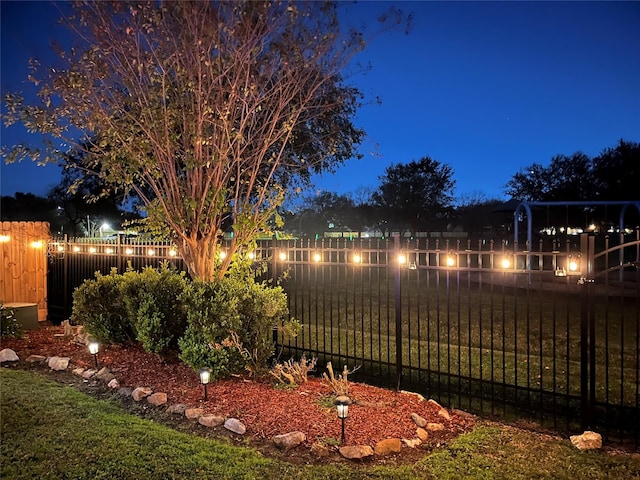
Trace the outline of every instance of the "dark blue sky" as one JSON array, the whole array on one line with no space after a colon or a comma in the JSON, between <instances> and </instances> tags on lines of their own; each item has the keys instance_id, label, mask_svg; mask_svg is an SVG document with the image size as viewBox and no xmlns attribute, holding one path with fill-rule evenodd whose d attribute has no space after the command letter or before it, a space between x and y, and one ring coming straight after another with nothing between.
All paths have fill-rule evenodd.
<instances>
[{"instance_id":1,"label":"dark blue sky","mask_svg":"<svg viewBox=\"0 0 640 480\"><path fill-rule=\"evenodd\" d=\"M427 156L453 167L457 194L482 193L489 197L501 197L505 183L521 168L535 162L547 164L554 155L581 151L592 157L622 139L640 142L640 2L395 2L402 10L413 12L413 27L408 35L401 31L389 32L373 40L357 60L373 65L371 71L348 78L370 98L381 97L382 105L369 101L358 114L357 123L369 134L361 150L366 158L349 162L334 174L316 178L317 188L345 193L376 185L388 164L409 162ZM48 3L2 1L1 56L1 91L23 89L28 57L42 58L49 54L57 13ZM2 166L1 193L9 196L19 191L43 194L59 180L56 167ZM361 2L354 6L343 4L348 20L374 25L376 16L388 6L389 2ZM29 141L29 136L18 127L2 128L2 144Z\"/></svg>"}]
</instances>

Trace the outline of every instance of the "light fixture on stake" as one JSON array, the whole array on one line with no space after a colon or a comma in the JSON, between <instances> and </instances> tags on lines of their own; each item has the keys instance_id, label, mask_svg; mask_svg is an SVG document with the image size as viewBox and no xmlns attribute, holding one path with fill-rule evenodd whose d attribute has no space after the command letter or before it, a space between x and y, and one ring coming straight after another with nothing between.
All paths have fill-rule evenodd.
<instances>
[{"instance_id":1,"label":"light fixture on stake","mask_svg":"<svg viewBox=\"0 0 640 480\"><path fill-rule=\"evenodd\" d=\"M208 401L207 386L210 381L211 377L211 369L209 368L203 368L199 370L200 381L204 388L204 401Z\"/></svg>"},{"instance_id":2,"label":"light fixture on stake","mask_svg":"<svg viewBox=\"0 0 640 480\"><path fill-rule=\"evenodd\" d=\"M88 344L89 353L90 352L94 357L95 368L98 369L98 361L97 356L99 349L99 343L94 341L93 341Z\"/></svg>"},{"instance_id":3,"label":"light fixture on stake","mask_svg":"<svg viewBox=\"0 0 640 480\"><path fill-rule=\"evenodd\" d=\"M352 402L350 398L346 396L342 395L335 398L334 404L336 407L338 416L341 420L341 443L345 443L345 421L348 416L348 409Z\"/></svg>"}]
</instances>

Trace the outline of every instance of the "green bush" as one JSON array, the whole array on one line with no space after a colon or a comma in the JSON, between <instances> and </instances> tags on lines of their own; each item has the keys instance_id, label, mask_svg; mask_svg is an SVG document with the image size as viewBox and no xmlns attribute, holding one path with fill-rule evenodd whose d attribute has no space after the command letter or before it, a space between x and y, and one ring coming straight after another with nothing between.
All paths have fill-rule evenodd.
<instances>
[{"instance_id":1,"label":"green bush","mask_svg":"<svg viewBox=\"0 0 640 480\"><path fill-rule=\"evenodd\" d=\"M71 321L75 324L83 325L87 331L98 341L105 343L116 343L120 344L134 341L136 337L134 327L130 319L125 302L121 293L124 280L124 276L117 273L117 269L113 268L107 276L97 271L93 280L86 280L74 291Z\"/></svg>"},{"instance_id":2,"label":"green bush","mask_svg":"<svg viewBox=\"0 0 640 480\"><path fill-rule=\"evenodd\" d=\"M22 331L12 309L6 308L2 308L2 304L0 301L0 337L4 338L9 337L22 337Z\"/></svg>"},{"instance_id":3,"label":"green bush","mask_svg":"<svg viewBox=\"0 0 640 480\"><path fill-rule=\"evenodd\" d=\"M219 376L240 371L249 365L252 370L266 369L268 360L274 350L273 335L274 328L282 326L288 313L287 298L281 287L270 287L266 282L256 282L253 277L237 273L232 273L218 282L195 282L186 290L183 298L187 313L189 326L185 335L180 341L180 358L194 369L208 367Z\"/></svg>"},{"instance_id":4,"label":"green bush","mask_svg":"<svg viewBox=\"0 0 640 480\"><path fill-rule=\"evenodd\" d=\"M186 274L171 268L165 263L158 269L147 267L140 273L130 270L125 273L121 290L129 316L136 332L136 337L146 351L162 354L178 348L178 339L185 331L187 324L186 313L179 299L187 285Z\"/></svg>"}]
</instances>

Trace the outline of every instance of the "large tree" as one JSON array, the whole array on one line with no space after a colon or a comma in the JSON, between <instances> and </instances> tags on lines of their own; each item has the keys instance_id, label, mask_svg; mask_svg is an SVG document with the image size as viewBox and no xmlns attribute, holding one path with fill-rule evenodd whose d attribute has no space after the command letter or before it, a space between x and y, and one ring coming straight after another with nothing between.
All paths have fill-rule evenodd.
<instances>
[{"instance_id":1,"label":"large tree","mask_svg":"<svg viewBox=\"0 0 640 480\"><path fill-rule=\"evenodd\" d=\"M381 183L378 191L373 194L373 201L380 208L380 212L389 229L408 228L413 233L422 230L430 230L439 229L452 211L453 193L455 182L452 178L453 170L449 165L441 163L428 157L424 157L420 160L404 164L391 164L380 178Z\"/></svg>"},{"instance_id":2,"label":"large tree","mask_svg":"<svg viewBox=\"0 0 640 480\"><path fill-rule=\"evenodd\" d=\"M100 170L109 184L132 189L144 202L149 226L169 232L193 276L210 280L223 276L234 255L218 256L224 225L232 224L233 234L228 253L235 254L267 228L285 194L295 182L308 182L310 175L357 156L355 148L364 134L351 123L361 98L360 91L346 84L340 73L364 44L360 33L340 30L335 3L322 2L166 2L162 1L116 2L76 2L74 16L66 20L76 34L77 45L59 52L64 64L45 71L35 66L31 78L39 87L39 101L34 106L15 94L6 95L7 125L20 120L29 128L84 149L84 168ZM11 161L35 155L22 144L6 156ZM398 12L385 18L388 25L402 17ZM55 158L63 153L53 147L46 158Z\"/></svg>"}]
</instances>

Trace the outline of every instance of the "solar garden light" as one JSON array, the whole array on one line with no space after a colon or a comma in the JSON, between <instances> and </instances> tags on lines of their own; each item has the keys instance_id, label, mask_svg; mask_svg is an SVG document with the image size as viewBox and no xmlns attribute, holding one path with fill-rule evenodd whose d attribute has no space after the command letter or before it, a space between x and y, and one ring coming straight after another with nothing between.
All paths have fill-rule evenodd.
<instances>
[{"instance_id":1,"label":"solar garden light","mask_svg":"<svg viewBox=\"0 0 640 480\"><path fill-rule=\"evenodd\" d=\"M208 401L207 386L210 381L211 377L211 369L209 368L203 368L199 370L200 381L204 388L204 401Z\"/></svg>"},{"instance_id":2,"label":"solar garden light","mask_svg":"<svg viewBox=\"0 0 640 480\"><path fill-rule=\"evenodd\" d=\"M99 349L99 343L95 341L91 341L88 345L89 352L94 356L95 368L98 369L98 361L97 356Z\"/></svg>"},{"instance_id":3,"label":"solar garden light","mask_svg":"<svg viewBox=\"0 0 640 480\"><path fill-rule=\"evenodd\" d=\"M341 443L345 443L345 420L348 416L348 407L352 402L350 398L346 396L342 395L335 398L334 404L336 407L338 416L341 420Z\"/></svg>"}]
</instances>

